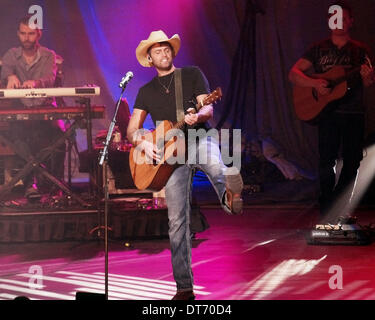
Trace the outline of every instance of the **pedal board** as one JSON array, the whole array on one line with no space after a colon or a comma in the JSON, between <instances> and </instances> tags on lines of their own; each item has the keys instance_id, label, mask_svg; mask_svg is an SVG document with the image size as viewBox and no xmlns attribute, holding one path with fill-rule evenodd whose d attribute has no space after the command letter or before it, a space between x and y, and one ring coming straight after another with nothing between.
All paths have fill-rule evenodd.
<instances>
[{"instance_id":1,"label":"pedal board","mask_svg":"<svg viewBox=\"0 0 375 320\"><path fill-rule=\"evenodd\" d=\"M318 224L311 230L306 234L306 240L308 244L313 245L367 245L372 242L371 235L356 224L337 224L333 225L329 224Z\"/></svg>"}]
</instances>

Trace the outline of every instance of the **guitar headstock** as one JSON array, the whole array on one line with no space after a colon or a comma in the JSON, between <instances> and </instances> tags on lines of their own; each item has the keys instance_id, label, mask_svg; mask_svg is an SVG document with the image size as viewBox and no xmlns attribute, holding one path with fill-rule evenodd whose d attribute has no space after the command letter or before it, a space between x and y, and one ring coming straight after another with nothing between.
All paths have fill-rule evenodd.
<instances>
[{"instance_id":1,"label":"guitar headstock","mask_svg":"<svg viewBox=\"0 0 375 320\"><path fill-rule=\"evenodd\" d=\"M221 100L222 96L222 91L220 87L218 87L208 95L203 101L203 105L207 105L215 103L219 100Z\"/></svg>"}]
</instances>

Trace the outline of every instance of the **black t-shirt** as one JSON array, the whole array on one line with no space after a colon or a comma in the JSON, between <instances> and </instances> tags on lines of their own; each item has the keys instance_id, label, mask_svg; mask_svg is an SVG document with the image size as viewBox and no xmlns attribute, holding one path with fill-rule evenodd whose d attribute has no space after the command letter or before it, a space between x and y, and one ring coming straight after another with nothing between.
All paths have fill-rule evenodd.
<instances>
[{"instance_id":1,"label":"black t-shirt","mask_svg":"<svg viewBox=\"0 0 375 320\"><path fill-rule=\"evenodd\" d=\"M370 53L368 47L364 44L358 41L350 40L345 46L340 49L336 46L334 44L331 39L327 39L311 46L309 50L303 55L303 58L311 62L316 73L324 73L326 72L335 66L342 66L349 71L366 63L366 58L370 59ZM345 113L364 113L363 98L363 83L359 71L353 74L348 80L348 88L350 88L344 97L331 103L331 105L336 112Z\"/></svg>"},{"instance_id":2,"label":"black t-shirt","mask_svg":"<svg viewBox=\"0 0 375 320\"><path fill-rule=\"evenodd\" d=\"M175 94L174 73L161 77L156 76L152 80L142 87L139 90L134 106L135 108L144 110L150 114L154 124L158 121L168 120L173 122L177 122ZM208 82L202 71L197 67L194 66L190 67L185 67L181 69L183 98L183 106L185 111L193 106L189 101L194 100L198 96L202 94L208 94L210 91ZM166 89L159 83L159 81L167 88L169 88L170 93L166 93ZM199 124L198 127L207 128L207 125L203 124Z\"/></svg>"}]
</instances>

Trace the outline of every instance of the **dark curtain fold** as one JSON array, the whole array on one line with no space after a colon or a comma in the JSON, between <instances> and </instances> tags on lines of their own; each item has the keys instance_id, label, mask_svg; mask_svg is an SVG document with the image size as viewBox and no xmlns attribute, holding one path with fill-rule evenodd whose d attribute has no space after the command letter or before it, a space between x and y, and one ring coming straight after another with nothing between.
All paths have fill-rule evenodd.
<instances>
[{"instance_id":1,"label":"dark curtain fold","mask_svg":"<svg viewBox=\"0 0 375 320\"><path fill-rule=\"evenodd\" d=\"M256 113L256 14L260 12L259 7L252 1L247 1L244 14L242 18L242 24L237 47L234 54L229 84L227 90L227 94L223 103L221 116L217 123L217 128L238 128L242 129L242 135L247 141L257 136Z\"/></svg>"},{"instance_id":2,"label":"dark curtain fold","mask_svg":"<svg viewBox=\"0 0 375 320\"><path fill-rule=\"evenodd\" d=\"M257 99L256 103L258 136L264 145L270 146L275 149L275 153L282 154L284 159L302 176L314 179L317 167L317 143L316 128L304 123L297 119L294 112L291 91L292 87L288 79L289 70L294 63L305 50L300 42L299 36L301 25L297 18L313 3L307 4L308 0L302 4L292 1L264 1L267 15L257 17ZM314 20L318 25L320 20L314 15ZM325 25L321 23L321 30L325 30ZM300 52L296 52L296 45Z\"/></svg>"}]
</instances>

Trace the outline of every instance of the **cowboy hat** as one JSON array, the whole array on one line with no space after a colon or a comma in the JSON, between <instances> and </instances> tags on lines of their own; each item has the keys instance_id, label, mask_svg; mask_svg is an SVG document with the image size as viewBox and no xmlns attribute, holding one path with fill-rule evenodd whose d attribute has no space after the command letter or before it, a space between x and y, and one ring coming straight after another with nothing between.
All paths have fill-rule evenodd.
<instances>
[{"instance_id":1,"label":"cowboy hat","mask_svg":"<svg viewBox=\"0 0 375 320\"><path fill-rule=\"evenodd\" d=\"M180 38L178 34L173 35L170 39L163 31L159 30L158 31L154 31L150 33L148 39L141 41L136 49L136 55L137 59L142 66L146 67L150 67L152 66L150 62L147 58L148 53L147 52L150 47L157 43L164 42L168 42L172 47L174 51L174 55L176 56L180 48Z\"/></svg>"}]
</instances>

